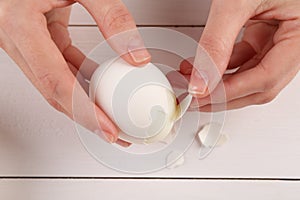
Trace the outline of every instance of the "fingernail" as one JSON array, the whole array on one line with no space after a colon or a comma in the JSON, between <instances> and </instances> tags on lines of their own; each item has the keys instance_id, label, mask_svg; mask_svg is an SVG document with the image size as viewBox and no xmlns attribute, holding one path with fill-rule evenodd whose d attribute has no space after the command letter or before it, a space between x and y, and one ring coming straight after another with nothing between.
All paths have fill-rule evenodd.
<instances>
[{"instance_id":1,"label":"fingernail","mask_svg":"<svg viewBox=\"0 0 300 200\"><path fill-rule=\"evenodd\" d=\"M139 39L135 39L137 38L130 40L129 44L128 45L128 51L134 62L137 63L137 64L142 63L150 59L151 55L149 53L145 48L143 42Z\"/></svg>"},{"instance_id":2,"label":"fingernail","mask_svg":"<svg viewBox=\"0 0 300 200\"><path fill-rule=\"evenodd\" d=\"M208 88L208 77L205 72L194 69L192 74L191 79L188 90L190 94L195 95L201 95L205 94Z\"/></svg>"},{"instance_id":3,"label":"fingernail","mask_svg":"<svg viewBox=\"0 0 300 200\"><path fill-rule=\"evenodd\" d=\"M111 134L105 131L99 130L95 130L97 131L94 131L97 135L109 143L114 143L116 140L116 138Z\"/></svg>"},{"instance_id":4,"label":"fingernail","mask_svg":"<svg viewBox=\"0 0 300 200\"><path fill-rule=\"evenodd\" d=\"M121 140L117 140L116 143L121 146L126 148L130 146L131 146L131 144L127 142Z\"/></svg>"}]
</instances>

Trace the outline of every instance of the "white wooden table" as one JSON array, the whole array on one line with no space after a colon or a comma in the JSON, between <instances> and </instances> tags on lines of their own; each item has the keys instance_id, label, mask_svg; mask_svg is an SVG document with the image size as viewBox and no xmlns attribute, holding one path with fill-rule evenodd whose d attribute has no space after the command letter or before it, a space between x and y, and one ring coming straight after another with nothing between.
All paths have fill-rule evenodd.
<instances>
[{"instance_id":1,"label":"white wooden table","mask_svg":"<svg viewBox=\"0 0 300 200\"><path fill-rule=\"evenodd\" d=\"M90 156L81 143L75 129L74 123L50 107L5 53L1 49L0 54L0 170L0 199L28 199L32 200L43 199L121 199L151 199L155 198L168 199L238 199L300 199L300 189L300 74L296 77L272 103L262 106L254 106L235 111L229 111L226 117L224 130L229 136L228 142L222 146L217 148L204 160L197 160L198 144L194 143L185 156L185 164L175 169L166 169L154 173L141 175L123 174L110 169L100 164ZM204 7L199 4L197 0L165 0L139 1L129 0L124 1L132 12L140 26L166 26L187 34L197 40L200 36L209 7L209 1L205 1ZM83 52L87 53L103 39L92 21L79 6L75 5L71 20L70 32L74 42ZM176 14L179 9L181 14Z\"/></svg>"}]
</instances>

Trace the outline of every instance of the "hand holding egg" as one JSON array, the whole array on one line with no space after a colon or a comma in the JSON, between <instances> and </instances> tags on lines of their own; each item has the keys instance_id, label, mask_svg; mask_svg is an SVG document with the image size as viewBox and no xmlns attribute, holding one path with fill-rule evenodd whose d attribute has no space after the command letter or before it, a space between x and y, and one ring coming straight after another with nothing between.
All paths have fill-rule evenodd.
<instances>
[{"instance_id":1,"label":"hand holding egg","mask_svg":"<svg viewBox=\"0 0 300 200\"><path fill-rule=\"evenodd\" d=\"M192 97L188 95L179 106L177 104L176 97L172 88L167 78L154 64L150 63L138 68L130 65L120 58L114 60L110 60L100 65L93 75L90 84L90 97L96 104L102 108L121 130L119 138L128 142L140 144L149 144L154 142L163 141L169 135L174 124L186 111L190 104Z\"/></svg>"}]
</instances>

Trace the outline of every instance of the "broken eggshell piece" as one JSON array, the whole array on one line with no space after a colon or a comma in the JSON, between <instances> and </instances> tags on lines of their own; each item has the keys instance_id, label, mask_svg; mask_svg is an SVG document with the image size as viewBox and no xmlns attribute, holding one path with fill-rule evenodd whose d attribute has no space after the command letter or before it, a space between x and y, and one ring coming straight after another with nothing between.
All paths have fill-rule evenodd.
<instances>
[{"instance_id":1,"label":"broken eggshell piece","mask_svg":"<svg viewBox=\"0 0 300 200\"><path fill-rule=\"evenodd\" d=\"M227 135L221 132L223 125L218 123L212 122L213 123L209 123L200 128L199 132L198 133L198 138L202 145L207 148L211 148L221 146L226 142L228 138Z\"/></svg>"},{"instance_id":2,"label":"broken eggshell piece","mask_svg":"<svg viewBox=\"0 0 300 200\"><path fill-rule=\"evenodd\" d=\"M140 67L133 67L120 58L107 61L99 66L94 73L90 82L89 94L91 99L104 110L104 111L114 122L121 130L119 138L131 143L142 144L148 144L156 142L163 141L170 133L175 122L182 117L187 110L193 98L189 95L177 106L176 97L170 84L166 77L154 64L150 63Z\"/></svg>"}]
</instances>

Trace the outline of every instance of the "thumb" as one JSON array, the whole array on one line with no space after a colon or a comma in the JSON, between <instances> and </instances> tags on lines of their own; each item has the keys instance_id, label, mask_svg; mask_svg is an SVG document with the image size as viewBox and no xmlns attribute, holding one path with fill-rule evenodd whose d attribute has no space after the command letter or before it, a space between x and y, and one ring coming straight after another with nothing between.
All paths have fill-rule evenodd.
<instances>
[{"instance_id":1,"label":"thumb","mask_svg":"<svg viewBox=\"0 0 300 200\"><path fill-rule=\"evenodd\" d=\"M199 98L206 96L215 89L222 77L228 65L235 41L239 33L243 26L252 16L259 4L255 7L254 3L259 1L229 0L226 1L222 0L214 0L212 3L207 23L199 43L194 63L194 66L189 87L189 93Z\"/></svg>"},{"instance_id":2,"label":"thumb","mask_svg":"<svg viewBox=\"0 0 300 200\"><path fill-rule=\"evenodd\" d=\"M87 9L94 19L103 35L113 49L125 60L129 63L136 66L148 63L150 61L151 57L149 53L146 49L143 41L136 27L135 21L124 4L119 0L79 0L80 3Z\"/></svg>"}]
</instances>

